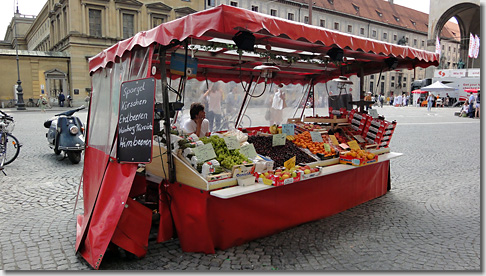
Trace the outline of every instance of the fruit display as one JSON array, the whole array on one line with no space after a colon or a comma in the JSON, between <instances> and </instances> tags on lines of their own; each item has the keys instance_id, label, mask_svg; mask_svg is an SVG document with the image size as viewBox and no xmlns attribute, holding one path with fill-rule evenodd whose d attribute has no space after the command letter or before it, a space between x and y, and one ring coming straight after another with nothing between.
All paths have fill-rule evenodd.
<instances>
[{"instance_id":1,"label":"fruit display","mask_svg":"<svg viewBox=\"0 0 486 276\"><path fill-rule=\"evenodd\" d=\"M245 162L250 163L252 162L242 154L240 153L238 149L230 150L227 147L224 139L217 136L211 136L209 137L201 137L200 139L204 144L211 143L213 147L216 154L216 159L221 165L223 167L230 170L232 169L234 165L239 165Z\"/></svg>"},{"instance_id":2,"label":"fruit display","mask_svg":"<svg viewBox=\"0 0 486 276\"><path fill-rule=\"evenodd\" d=\"M309 131L306 131L299 134L295 135L295 140L294 138L293 143L299 147L305 148L309 149L311 153L316 154L318 153L324 155L325 157L332 156L336 154L336 152L334 148L330 147L330 151L326 151L325 149L324 142L313 142L312 139L311 135Z\"/></svg>"},{"instance_id":3,"label":"fruit display","mask_svg":"<svg viewBox=\"0 0 486 276\"><path fill-rule=\"evenodd\" d=\"M361 166L366 165L377 162L378 158L378 156L368 151L366 151L361 149L355 150L353 149L347 152L342 152L340 155L340 163L344 164L348 164L356 166Z\"/></svg>"},{"instance_id":4,"label":"fruit display","mask_svg":"<svg viewBox=\"0 0 486 276\"><path fill-rule=\"evenodd\" d=\"M300 180L318 176L320 172L320 168L318 167L312 168L307 165L301 166L297 165L297 166L290 168L281 168L274 170L270 170L266 172L255 175L259 183L267 184L268 185L279 186L292 183Z\"/></svg>"},{"instance_id":5,"label":"fruit display","mask_svg":"<svg viewBox=\"0 0 486 276\"><path fill-rule=\"evenodd\" d=\"M275 124L273 124L273 125L269 127L269 130L270 134L277 134L282 133L282 128Z\"/></svg>"},{"instance_id":6,"label":"fruit display","mask_svg":"<svg viewBox=\"0 0 486 276\"><path fill-rule=\"evenodd\" d=\"M285 145L272 147L272 137L262 136L251 136L248 138L248 142L253 144L257 153L270 158L275 162L275 167L281 167L285 164L283 163L296 155L296 163L307 163L314 162L317 160L299 149L295 144L290 141L286 140Z\"/></svg>"}]
</instances>

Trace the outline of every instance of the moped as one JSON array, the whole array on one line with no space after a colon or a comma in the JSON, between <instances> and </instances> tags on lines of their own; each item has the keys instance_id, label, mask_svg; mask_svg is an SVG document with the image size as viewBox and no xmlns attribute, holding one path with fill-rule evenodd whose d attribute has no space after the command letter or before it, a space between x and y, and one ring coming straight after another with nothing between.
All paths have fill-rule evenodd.
<instances>
[{"instance_id":1,"label":"moped","mask_svg":"<svg viewBox=\"0 0 486 276\"><path fill-rule=\"evenodd\" d=\"M59 155L64 151L64 157L68 157L73 164L79 163L81 159L81 154L85 147L84 126L79 117L73 116L75 112L85 109L84 105L78 108L70 110L54 115L54 117L44 122L44 127L48 128L46 135L50 148L53 149L55 154Z\"/></svg>"}]
</instances>

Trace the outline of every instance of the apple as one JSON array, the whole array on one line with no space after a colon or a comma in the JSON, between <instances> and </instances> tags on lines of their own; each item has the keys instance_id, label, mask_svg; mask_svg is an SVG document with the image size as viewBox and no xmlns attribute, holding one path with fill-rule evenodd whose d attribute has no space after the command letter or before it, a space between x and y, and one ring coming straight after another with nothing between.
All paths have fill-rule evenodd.
<instances>
[{"instance_id":1,"label":"apple","mask_svg":"<svg viewBox=\"0 0 486 276\"><path fill-rule=\"evenodd\" d=\"M311 173L310 169L305 169L304 172L304 174L308 174Z\"/></svg>"},{"instance_id":2,"label":"apple","mask_svg":"<svg viewBox=\"0 0 486 276\"><path fill-rule=\"evenodd\" d=\"M297 176L296 172L292 172L291 176L294 178L294 177L298 177Z\"/></svg>"}]
</instances>

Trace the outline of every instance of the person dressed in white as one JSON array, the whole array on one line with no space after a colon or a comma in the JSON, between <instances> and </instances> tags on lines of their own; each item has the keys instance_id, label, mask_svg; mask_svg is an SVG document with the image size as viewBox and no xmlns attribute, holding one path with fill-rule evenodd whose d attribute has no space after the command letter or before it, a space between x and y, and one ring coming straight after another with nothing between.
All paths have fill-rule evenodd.
<instances>
[{"instance_id":1,"label":"person dressed in white","mask_svg":"<svg viewBox=\"0 0 486 276\"><path fill-rule=\"evenodd\" d=\"M403 102L402 104L402 95L399 94L396 99L396 106L402 106Z\"/></svg>"},{"instance_id":2,"label":"person dressed in white","mask_svg":"<svg viewBox=\"0 0 486 276\"><path fill-rule=\"evenodd\" d=\"M405 94L403 94L402 99L402 106L406 106L407 104L407 98Z\"/></svg>"},{"instance_id":3,"label":"person dressed in white","mask_svg":"<svg viewBox=\"0 0 486 276\"><path fill-rule=\"evenodd\" d=\"M209 123L209 127L210 131L214 131L219 130L222 118L221 101L222 103L223 95L222 90L219 84L220 83L216 83L207 90L203 96L207 99L208 103L208 109L207 116Z\"/></svg>"},{"instance_id":4,"label":"person dressed in white","mask_svg":"<svg viewBox=\"0 0 486 276\"><path fill-rule=\"evenodd\" d=\"M427 110L430 111L432 106L434 97L430 91L427 99Z\"/></svg>"},{"instance_id":5,"label":"person dressed in white","mask_svg":"<svg viewBox=\"0 0 486 276\"><path fill-rule=\"evenodd\" d=\"M205 118L206 116L204 109L204 106L200 103L192 103L190 109L190 116L191 118L187 120L184 124L183 128L185 132L189 135L195 133L199 137L210 136L209 127L209 121Z\"/></svg>"},{"instance_id":6,"label":"person dressed in white","mask_svg":"<svg viewBox=\"0 0 486 276\"><path fill-rule=\"evenodd\" d=\"M270 124L271 125L276 124L278 125L282 123L283 117L283 109L286 107L285 96L284 92L282 90L283 85L279 84L277 89L276 90L271 103Z\"/></svg>"}]
</instances>

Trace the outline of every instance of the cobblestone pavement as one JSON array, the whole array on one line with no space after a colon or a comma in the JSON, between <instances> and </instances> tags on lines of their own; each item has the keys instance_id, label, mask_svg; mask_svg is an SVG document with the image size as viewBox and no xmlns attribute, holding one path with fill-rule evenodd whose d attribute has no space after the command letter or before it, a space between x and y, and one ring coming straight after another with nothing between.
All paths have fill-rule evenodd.
<instances>
[{"instance_id":1,"label":"cobblestone pavement","mask_svg":"<svg viewBox=\"0 0 486 276\"><path fill-rule=\"evenodd\" d=\"M405 153L402 157L391 161L392 189L386 195L325 219L307 223L268 237L255 240L246 244L211 254L183 253L177 239L158 244L150 239L147 256L141 259L123 253L105 256L101 270L132 270L211 271L215 270L316 271L352 271L369 270L456 271L481 269L480 230L480 120L452 116L459 109L445 108L427 112L426 108L405 107L401 108L386 106L378 111L389 119L399 122L390 145L392 151ZM16 118L15 134L23 144L19 158L5 168L8 176L0 175L0 188L2 196L0 205L0 269L5 270L91 270L90 266L79 256L75 254L76 215L82 213L82 198L73 214L83 163L72 165L68 159L60 160L47 145L43 121L55 114L55 109L46 112L5 110ZM87 111L78 113L85 123Z\"/></svg>"}]
</instances>

